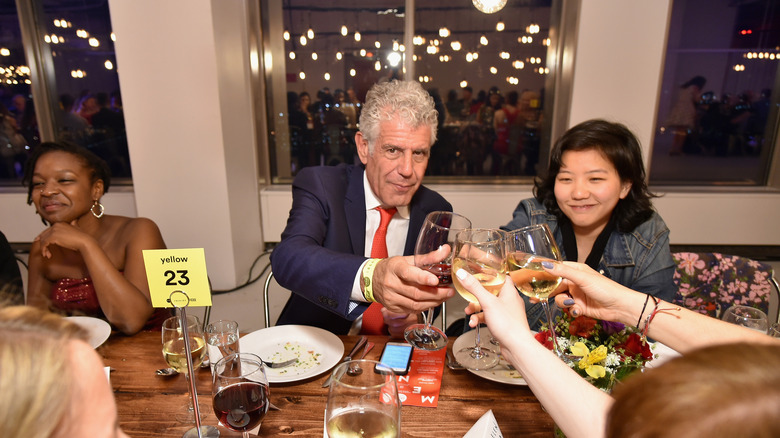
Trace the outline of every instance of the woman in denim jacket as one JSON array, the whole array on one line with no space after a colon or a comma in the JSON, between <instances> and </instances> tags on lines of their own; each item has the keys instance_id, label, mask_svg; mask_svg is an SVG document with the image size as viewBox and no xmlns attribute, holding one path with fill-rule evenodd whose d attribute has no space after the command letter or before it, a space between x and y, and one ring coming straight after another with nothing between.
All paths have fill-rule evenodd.
<instances>
[{"instance_id":1,"label":"woman in denim jacket","mask_svg":"<svg viewBox=\"0 0 780 438\"><path fill-rule=\"evenodd\" d=\"M669 230L662 219L653 208L651 198L657 196L648 191L639 141L624 125L600 120L589 120L569 129L554 145L547 173L535 181L534 197L520 202L510 222L501 228L510 231L529 225L545 223L549 226L562 253L563 259L587 264L607 277L627 287L669 301L675 297L676 289L672 279L675 267L669 248ZM532 328L538 328L539 318L544 314L541 305L526 302L527 313Z\"/></svg>"}]
</instances>

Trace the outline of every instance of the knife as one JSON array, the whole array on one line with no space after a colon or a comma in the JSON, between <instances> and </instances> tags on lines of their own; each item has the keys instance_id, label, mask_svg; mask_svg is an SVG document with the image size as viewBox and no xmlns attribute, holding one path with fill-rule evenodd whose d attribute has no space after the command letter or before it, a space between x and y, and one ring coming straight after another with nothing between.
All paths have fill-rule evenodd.
<instances>
[{"instance_id":1,"label":"knife","mask_svg":"<svg viewBox=\"0 0 780 438\"><path fill-rule=\"evenodd\" d=\"M365 344L367 340L366 336L361 336L355 345L345 358L340 362L342 363L350 361L354 357L361 347ZM333 375L331 374L328 378L322 385L322 387L328 387L332 381Z\"/></svg>"}]
</instances>

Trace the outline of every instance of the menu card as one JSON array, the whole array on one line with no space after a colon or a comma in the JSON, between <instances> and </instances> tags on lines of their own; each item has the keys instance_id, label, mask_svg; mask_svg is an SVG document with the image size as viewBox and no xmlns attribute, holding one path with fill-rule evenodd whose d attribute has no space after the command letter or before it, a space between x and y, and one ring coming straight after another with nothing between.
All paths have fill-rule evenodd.
<instances>
[{"instance_id":1,"label":"menu card","mask_svg":"<svg viewBox=\"0 0 780 438\"><path fill-rule=\"evenodd\" d=\"M414 349L412 356L410 370L406 375L397 377L399 396L403 406L437 407L443 372L446 350L430 351L418 349Z\"/></svg>"}]
</instances>

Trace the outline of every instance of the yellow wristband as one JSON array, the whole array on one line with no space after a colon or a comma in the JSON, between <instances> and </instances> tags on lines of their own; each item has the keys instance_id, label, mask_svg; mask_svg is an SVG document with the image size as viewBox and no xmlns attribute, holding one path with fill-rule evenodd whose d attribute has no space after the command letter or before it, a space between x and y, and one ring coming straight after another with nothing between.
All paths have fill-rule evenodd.
<instances>
[{"instance_id":1,"label":"yellow wristband","mask_svg":"<svg viewBox=\"0 0 780 438\"><path fill-rule=\"evenodd\" d=\"M369 259L365 264L362 271L363 293L364 297L368 303L372 303L376 301L373 295L373 282L372 284L373 273L377 264L378 264L381 259Z\"/></svg>"}]
</instances>

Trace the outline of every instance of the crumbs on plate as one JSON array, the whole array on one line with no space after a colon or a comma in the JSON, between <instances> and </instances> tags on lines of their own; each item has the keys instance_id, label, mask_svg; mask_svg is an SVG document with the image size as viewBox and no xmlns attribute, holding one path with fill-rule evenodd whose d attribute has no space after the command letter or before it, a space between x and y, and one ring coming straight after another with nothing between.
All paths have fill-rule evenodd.
<instances>
[{"instance_id":1,"label":"crumbs on plate","mask_svg":"<svg viewBox=\"0 0 780 438\"><path fill-rule=\"evenodd\" d=\"M274 370L274 372L280 375L289 374L300 374L320 364L322 354L308 346L302 345L296 342L288 342L278 345L280 351L275 352L268 360L272 362L279 362L295 358L299 359L295 364L284 368Z\"/></svg>"}]
</instances>

